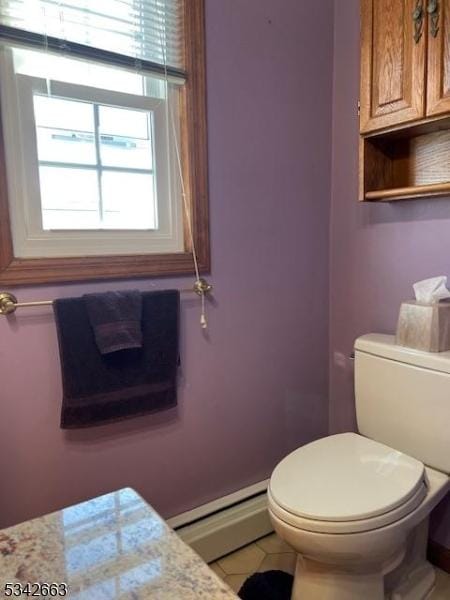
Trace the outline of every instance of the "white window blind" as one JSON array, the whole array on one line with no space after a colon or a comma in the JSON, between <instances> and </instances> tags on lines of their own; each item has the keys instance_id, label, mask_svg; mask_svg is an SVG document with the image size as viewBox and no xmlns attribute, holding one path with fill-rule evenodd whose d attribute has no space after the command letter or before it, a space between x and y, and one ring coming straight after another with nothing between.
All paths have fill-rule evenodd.
<instances>
[{"instance_id":1,"label":"white window blind","mask_svg":"<svg viewBox=\"0 0 450 600\"><path fill-rule=\"evenodd\" d=\"M13 39L36 46L41 44L55 50L68 51L75 55L80 52L79 44L85 48L103 51L120 55L132 65L149 69L160 70L166 66L181 73L184 67L183 44L184 33L183 18L183 0L0 0L0 38ZM86 57L86 51L82 53Z\"/></svg>"}]
</instances>

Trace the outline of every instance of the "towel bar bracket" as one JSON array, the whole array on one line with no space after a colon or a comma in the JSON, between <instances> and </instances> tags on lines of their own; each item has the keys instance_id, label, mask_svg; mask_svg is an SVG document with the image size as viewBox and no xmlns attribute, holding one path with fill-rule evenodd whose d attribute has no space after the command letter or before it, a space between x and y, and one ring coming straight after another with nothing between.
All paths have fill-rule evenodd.
<instances>
[{"instance_id":1,"label":"towel bar bracket","mask_svg":"<svg viewBox=\"0 0 450 600\"><path fill-rule=\"evenodd\" d=\"M207 282L205 278L200 278L195 281L193 288L193 290L197 295L201 296L210 293L212 290L213 286Z\"/></svg>"},{"instance_id":2,"label":"towel bar bracket","mask_svg":"<svg viewBox=\"0 0 450 600\"><path fill-rule=\"evenodd\" d=\"M16 308L17 299L14 295L8 292L0 292L0 315L7 315L15 312Z\"/></svg>"}]
</instances>

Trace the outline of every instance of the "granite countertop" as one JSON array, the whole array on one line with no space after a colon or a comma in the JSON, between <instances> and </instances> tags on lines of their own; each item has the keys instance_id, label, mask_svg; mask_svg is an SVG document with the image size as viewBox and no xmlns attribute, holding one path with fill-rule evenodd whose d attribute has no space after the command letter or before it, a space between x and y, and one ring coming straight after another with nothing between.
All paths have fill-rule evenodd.
<instances>
[{"instance_id":1,"label":"granite countertop","mask_svg":"<svg viewBox=\"0 0 450 600\"><path fill-rule=\"evenodd\" d=\"M67 583L69 591L66 597L78 600L189 600L193 599L222 600L238 598L226 585L134 490L126 488L33 520L0 531L0 598L5 597L5 583Z\"/></svg>"}]
</instances>

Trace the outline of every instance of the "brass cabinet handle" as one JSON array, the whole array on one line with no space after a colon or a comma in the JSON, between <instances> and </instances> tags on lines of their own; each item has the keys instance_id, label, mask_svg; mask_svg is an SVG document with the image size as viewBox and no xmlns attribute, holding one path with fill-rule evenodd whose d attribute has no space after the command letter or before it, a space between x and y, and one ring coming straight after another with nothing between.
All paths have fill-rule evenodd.
<instances>
[{"instance_id":1,"label":"brass cabinet handle","mask_svg":"<svg viewBox=\"0 0 450 600\"><path fill-rule=\"evenodd\" d=\"M439 9L440 9L438 0L429 0L427 8L427 11L430 17L430 33L432 37L436 38L439 31Z\"/></svg>"},{"instance_id":2,"label":"brass cabinet handle","mask_svg":"<svg viewBox=\"0 0 450 600\"><path fill-rule=\"evenodd\" d=\"M414 40L416 44L420 41L423 31L423 25L424 13L423 4L422 0L417 0L416 6L412 14L414 25Z\"/></svg>"}]
</instances>

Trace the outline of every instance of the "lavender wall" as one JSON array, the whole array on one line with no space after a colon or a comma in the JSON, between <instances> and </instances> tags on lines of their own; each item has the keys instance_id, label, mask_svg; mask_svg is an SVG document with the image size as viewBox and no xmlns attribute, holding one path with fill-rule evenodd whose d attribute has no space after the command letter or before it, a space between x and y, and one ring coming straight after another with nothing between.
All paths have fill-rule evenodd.
<instances>
[{"instance_id":1,"label":"lavender wall","mask_svg":"<svg viewBox=\"0 0 450 600\"><path fill-rule=\"evenodd\" d=\"M185 298L182 303L182 375L178 410L92 430L64 432L58 426L61 392L58 352L53 317L47 308L20 311L15 318L0 320L0 528L116 488L130 484L167 517L267 477L277 461L291 449L327 433L328 421L328 243L330 176L333 0L312 3L284 0L282 11L277 0L207 0L208 99L212 258L216 303L210 307L210 337L203 337L198 325L199 309L197 300ZM139 285L142 290L172 286L186 287L192 280L188 279L49 287L15 290L21 299L43 299Z\"/></svg>"},{"instance_id":2,"label":"lavender wall","mask_svg":"<svg viewBox=\"0 0 450 600\"><path fill-rule=\"evenodd\" d=\"M392 333L395 329L400 302L412 296L411 284L420 279L435 275L450 274L450 199L412 201L387 204L357 204L358 158L358 122L356 106L359 95L359 0L347 0L339 3L339 10L335 11L333 139L330 262L330 346L331 358L330 381L330 424L332 432L344 431L355 428L354 400L352 384L352 364L347 358L352 351L354 339L359 335L369 332ZM433 538L450 548L450 502L443 502L434 515L432 531Z\"/></svg>"}]
</instances>

